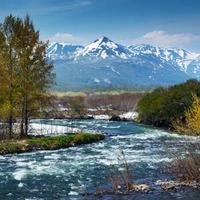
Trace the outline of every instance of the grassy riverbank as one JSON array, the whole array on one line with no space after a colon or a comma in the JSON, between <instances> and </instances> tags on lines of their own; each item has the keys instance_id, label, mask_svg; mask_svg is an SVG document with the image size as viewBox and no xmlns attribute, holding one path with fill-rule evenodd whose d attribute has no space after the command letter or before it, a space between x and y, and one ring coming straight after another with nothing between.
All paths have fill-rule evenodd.
<instances>
[{"instance_id":1,"label":"grassy riverbank","mask_svg":"<svg viewBox=\"0 0 200 200\"><path fill-rule=\"evenodd\" d=\"M77 133L75 134L71 134L56 136L51 137L49 136L34 137L33 135L32 137L25 139L21 139L5 140L0 142L0 155L10 154L15 153L21 153L39 150L52 150L64 148L85 144L96 142L104 139L106 137L102 134L97 134L81 133Z\"/></svg>"}]
</instances>

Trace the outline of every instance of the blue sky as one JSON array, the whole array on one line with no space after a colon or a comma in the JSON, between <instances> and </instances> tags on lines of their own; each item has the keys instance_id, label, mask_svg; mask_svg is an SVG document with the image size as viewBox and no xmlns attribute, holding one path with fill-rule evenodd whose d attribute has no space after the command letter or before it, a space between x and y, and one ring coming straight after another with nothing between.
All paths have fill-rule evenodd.
<instances>
[{"instance_id":1,"label":"blue sky","mask_svg":"<svg viewBox=\"0 0 200 200\"><path fill-rule=\"evenodd\" d=\"M26 13L30 14L37 29L39 29L41 34L41 38L46 40L72 43L77 44L86 44L104 35L115 41L126 45L131 44L147 43L159 46L168 47L176 47L183 48L194 51L200 52L200 0L0 0L0 20L2 21L6 15L12 14L23 17Z\"/></svg>"}]
</instances>

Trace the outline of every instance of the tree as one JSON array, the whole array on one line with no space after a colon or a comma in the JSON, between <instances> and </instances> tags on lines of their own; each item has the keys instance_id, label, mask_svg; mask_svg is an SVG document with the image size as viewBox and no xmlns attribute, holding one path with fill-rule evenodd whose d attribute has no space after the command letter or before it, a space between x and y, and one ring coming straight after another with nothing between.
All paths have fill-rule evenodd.
<instances>
[{"instance_id":1,"label":"tree","mask_svg":"<svg viewBox=\"0 0 200 200\"><path fill-rule=\"evenodd\" d=\"M16 45L16 50L19 56L20 70L20 75L19 79L21 80L21 84L19 85L19 89L21 97L21 120L22 118L21 125L21 135L27 135L28 129L28 125L29 117L39 110L41 107L42 98L45 94L49 86L52 82L54 75L52 72L53 66L47 62L46 57L45 59L46 49L48 44L43 42L39 40L39 32L35 30L33 24L28 15L23 22L21 31L18 37L20 41Z\"/></svg>"},{"instance_id":2,"label":"tree","mask_svg":"<svg viewBox=\"0 0 200 200\"><path fill-rule=\"evenodd\" d=\"M84 102L84 98L80 97L76 97L72 99L70 104L72 113L73 116L74 114L78 116L78 117L82 117L84 114L86 110Z\"/></svg>"},{"instance_id":3,"label":"tree","mask_svg":"<svg viewBox=\"0 0 200 200\"><path fill-rule=\"evenodd\" d=\"M4 110L4 114L6 111L8 114L7 118L8 118L9 130L9 134L11 138L11 136L13 132L13 119L15 103L14 100L14 95L15 87L16 87L14 78L15 76L14 72L16 71L15 67L17 66L17 56L14 47L15 40L17 39L15 35L17 29L16 25L20 23L20 21L18 17L17 19L10 15L10 16L6 17L4 21L0 26L0 40L1 48L0 52L1 62L0 66L1 70L1 76L0 83L3 87L1 89L2 95L4 99L3 100L3 104L2 109Z\"/></svg>"},{"instance_id":4,"label":"tree","mask_svg":"<svg viewBox=\"0 0 200 200\"><path fill-rule=\"evenodd\" d=\"M28 126L30 117L34 116L44 105L42 100L48 96L48 90L49 86L53 83L54 74L52 73L53 65L48 62L45 56L48 43L41 42L39 36L39 31L36 31L31 20L29 16L26 16L25 19L17 18L11 15L8 17L6 17L2 25L1 24L0 38L4 47L0 49L0 54L4 58L0 65L2 69L2 77L6 77L5 80L0 79L0 85L5 81L4 85L8 85L9 87L2 88L2 89L6 95L6 103L9 102L9 107L10 115L9 119L10 135L13 131L12 129L13 117L14 115L20 122L20 134L22 137L27 136L28 130ZM4 104L1 105L4 107Z\"/></svg>"},{"instance_id":5,"label":"tree","mask_svg":"<svg viewBox=\"0 0 200 200\"><path fill-rule=\"evenodd\" d=\"M188 108L184 114L184 116L174 122L173 121L173 126L176 131L180 133L185 133L191 135L200 135L200 99L194 93L193 97L193 101L192 104L190 108Z\"/></svg>"}]
</instances>

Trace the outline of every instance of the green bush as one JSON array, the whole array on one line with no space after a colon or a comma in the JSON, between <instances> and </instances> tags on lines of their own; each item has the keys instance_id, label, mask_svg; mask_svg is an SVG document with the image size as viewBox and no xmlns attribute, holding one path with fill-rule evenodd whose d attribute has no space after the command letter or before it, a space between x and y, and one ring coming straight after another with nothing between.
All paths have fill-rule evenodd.
<instances>
[{"instance_id":1,"label":"green bush","mask_svg":"<svg viewBox=\"0 0 200 200\"><path fill-rule=\"evenodd\" d=\"M75 136L73 140L74 144L85 144L96 141L104 139L105 136L101 134L93 134L82 133L75 135Z\"/></svg>"},{"instance_id":2,"label":"green bush","mask_svg":"<svg viewBox=\"0 0 200 200\"><path fill-rule=\"evenodd\" d=\"M196 80L188 80L187 82L167 88L159 88L150 93L148 93L139 101L138 106L139 117L139 121L145 124L153 125L155 126L168 128L172 128L172 124L175 120L179 119L184 118L184 114L186 110L190 108L192 104L192 95L194 94L200 97L200 82Z\"/></svg>"}]
</instances>

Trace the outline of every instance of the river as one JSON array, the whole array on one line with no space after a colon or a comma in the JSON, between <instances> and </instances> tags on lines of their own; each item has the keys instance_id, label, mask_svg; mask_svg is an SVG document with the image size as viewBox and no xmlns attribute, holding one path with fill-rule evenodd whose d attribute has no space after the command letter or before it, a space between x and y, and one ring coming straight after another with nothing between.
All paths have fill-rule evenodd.
<instances>
[{"instance_id":1,"label":"river","mask_svg":"<svg viewBox=\"0 0 200 200\"><path fill-rule=\"evenodd\" d=\"M115 199L120 200L125 200L129 199L140 200L146 199L151 200L172 200L176 199L193 200L200 200L200 192L194 189L186 188L176 191L172 190L167 192L164 191L154 184L155 180L170 178L169 175L163 172L163 168L174 159L174 154L184 156L188 145L200 142L200 138L181 136L157 129L147 127L130 122L110 122L106 120L35 120L34 123L40 123L73 128L78 128L86 130L102 132L107 135L105 140L100 142L71 148L51 151L37 151L37 152L0 156L0 200L47 200L56 200L54 199L65 200L100 199L105 200ZM148 183L154 189L148 193L137 192L131 195L109 196L98 197L91 195L84 197L85 192L93 194L98 184L100 188L109 186L109 177L113 169L117 168L121 169L119 158L122 150L133 174L134 181L138 183Z\"/></svg>"}]
</instances>

